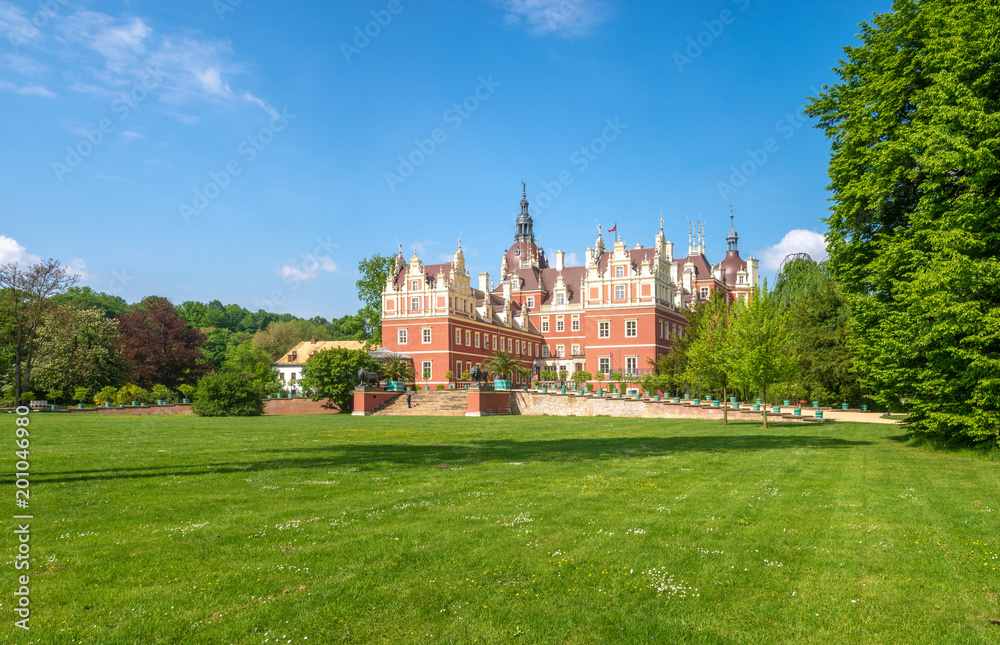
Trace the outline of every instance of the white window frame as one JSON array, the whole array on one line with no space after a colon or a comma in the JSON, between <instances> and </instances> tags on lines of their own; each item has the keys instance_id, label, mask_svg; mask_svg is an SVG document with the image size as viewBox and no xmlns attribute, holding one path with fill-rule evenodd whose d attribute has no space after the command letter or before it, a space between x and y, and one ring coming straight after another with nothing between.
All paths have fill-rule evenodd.
<instances>
[{"instance_id":1,"label":"white window frame","mask_svg":"<svg viewBox=\"0 0 1000 645\"><path fill-rule=\"evenodd\" d=\"M576 332L580 331L580 321L578 316L573 316L571 323L571 331Z\"/></svg>"},{"instance_id":2,"label":"white window frame","mask_svg":"<svg viewBox=\"0 0 1000 645\"><path fill-rule=\"evenodd\" d=\"M550 349L548 345L543 345L542 348L542 357L546 358L551 356L550 355Z\"/></svg>"},{"instance_id":3,"label":"white window frame","mask_svg":"<svg viewBox=\"0 0 1000 645\"><path fill-rule=\"evenodd\" d=\"M541 321L541 330L544 334L549 332L549 321L548 317L543 317Z\"/></svg>"},{"instance_id":4,"label":"white window frame","mask_svg":"<svg viewBox=\"0 0 1000 645\"><path fill-rule=\"evenodd\" d=\"M402 329L398 329L397 334L397 338L398 344L403 345L407 344L408 330L404 328Z\"/></svg>"},{"instance_id":5,"label":"white window frame","mask_svg":"<svg viewBox=\"0 0 1000 645\"><path fill-rule=\"evenodd\" d=\"M561 317L557 317L556 324L556 330L557 332L561 332L565 331L565 326L564 319Z\"/></svg>"},{"instance_id":6,"label":"white window frame","mask_svg":"<svg viewBox=\"0 0 1000 645\"><path fill-rule=\"evenodd\" d=\"M580 355L580 345L578 344L574 344L571 349L571 355L576 356Z\"/></svg>"},{"instance_id":7,"label":"white window frame","mask_svg":"<svg viewBox=\"0 0 1000 645\"><path fill-rule=\"evenodd\" d=\"M565 353L565 346L563 345L557 345L556 348L556 358L560 358L564 357Z\"/></svg>"},{"instance_id":8,"label":"white window frame","mask_svg":"<svg viewBox=\"0 0 1000 645\"><path fill-rule=\"evenodd\" d=\"M598 362L598 370L606 375L606 376L610 374L610 357L599 357Z\"/></svg>"},{"instance_id":9,"label":"white window frame","mask_svg":"<svg viewBox=\"0 0 1000 645\"><path fill-rule=\"evenodd\" d=\"M616 266L615 269L615 273L614 277L619 278L624 277L624 267L622 266Z\"/></svg>"},{"instance_id":10,"label":"white window frame","mask_svg":"<svg viewBox=\"0 0 1000 645\"><path fill-rule=\"evenodd\" d=\"M462 345L461 344L461 330L456 328L455 333L455 344L458 346Z\"/></svg>"},{"instance_id":11,"label":"white window frame","mask_svg":"<svg viewBox=\"0 0 1000 645\"><path fill-rule=\"evenodd\" d=\"M534 296L528 296L527 299L527 307L530 308L534 308L535 304L534 305L535 301Z\"/></svg>"},{"instance_id":12,"label":"white window frame","mask_svg":"<svg viewBox=\"0 0 1000 645\"><path fill-rule=\"evenodd\" d=\"M563 292L558 292L556 295L556 305L561 306L566 304L566 294Z\"/></svg>"},{"instance_id":13,"label":"white window frame","mask_svg":"<svg viewBox=\"0 0 1000 645\"><path fill-rule=\"evenodd\" d=\"M428 328L422 328L422 344L430 344L432 341L432 337L431 328L427 327Z\"/></svg>"},{"instance_id":14,"label":"white window frame","mask_svg":"<svg viewBox=\"0 0 1000 645\"><path fill-rule=\"evenodd\" d=\"M638 334L637 333L637 320L625 320L625 338L636 338Z\"/></svg>"},{"instance_id":15,"label":"white window frame","mask_svg":"<svg viewBox=\"0 0 1000 645\"><path fill-rule=\"evenodd\" d=\"M466 330L465 335L465 345L468 346L472 346L472 334L471 330Z\"/></svg>"},{"instance_id":16,"label":"white window frame","mask_svg":"<svg viewBox=\"0 0 1000 645\"><path fill-rule=\"evenodd\" d=\"M627 298L626 289L626 285L614 285L614 300L624 300Z\"/></svg>"},{"instance_id":17,"label":"white window frame","mask_svg":"<svg viewBox=\"0 0 1000 645\"><path fill-rule=\"evenodd\" d=\"M638 375L638 357L631 356L625 358L625 373L631 375Z\"/></svg>"},{"instance_id":18,"label":"white window frame","mask_svg":"<svg viewBox=\"0 0 1000 645\"><path fill-rule=\"evenodd\" d=\"M710 294L710 290L709 287L700 287L700 298L703 300L708 298Z\"/></svg>"},{"instance_id":19,"label":"white window frame","mask_svg":"<svg viewBox=\"0 0 1000 645\"><path fill-rule=\"evenodd\" d=\"M410 305L411 305L410 310L413 311L420 311L420 297L412 297Z\"/></svg>"},{"instance_id":20,"label":"white window frame","mask_svg":"<svg viewBox=\"0 0 1000 645\"><path fill-rule=\"evenodd\" d=\"M480 332L476 332L474 337L475 347L478 348L480 347Z\"/></svg>"},{"instance_id":21,"label":"white window frame","mask_svg":"<svg viewBox=\"0 0 1000 645\"><path fill-rule=\"evenodd\" d=\"M420 378L423 378L423 374L428 371L433 376L432 367L432 361L422 361L422 368Z\"/></svg>"},{"instance_id":22,"label":"white window frame","mask_svg":"<svg viewBox=\"0 0 1000 645\"><path fill-rule=\"evenodd\" d=\"M610 338L610 321L598 321L598 338Z\"/></svg>"}]
</instances>

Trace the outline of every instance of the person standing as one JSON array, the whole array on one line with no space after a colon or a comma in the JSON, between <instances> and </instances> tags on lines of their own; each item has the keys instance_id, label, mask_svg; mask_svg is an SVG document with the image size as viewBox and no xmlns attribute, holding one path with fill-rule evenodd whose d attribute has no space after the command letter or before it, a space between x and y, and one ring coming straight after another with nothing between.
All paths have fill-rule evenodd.
<instances>
[{"instance_id":1,"label":"person standing","mask_svg":"<svg viewBox=\"0 0 1000 645\"><path fill-rule=\"evenodd\" d=\"M411 393L407 391L406 397L408 409L412 407L411 402Z\"/></svg>"}]
</instances>

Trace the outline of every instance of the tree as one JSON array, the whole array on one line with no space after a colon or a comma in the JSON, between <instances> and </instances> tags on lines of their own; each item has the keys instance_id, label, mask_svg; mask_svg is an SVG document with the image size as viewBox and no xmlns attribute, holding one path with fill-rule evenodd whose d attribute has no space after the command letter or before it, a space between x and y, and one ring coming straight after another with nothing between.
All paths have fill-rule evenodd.
<instances>
[{"instance_id":1,"label":"tree","mask_svg":"<svg viewBox=\"0 0 1000 645\"><path fill-rule=\"evenodd\" d=\"M366 351L341 348L332 348L317 352L304 364L301 384L304 393L315 401L326 399L325 407L338 409L343 412L351 412L353 408L353 394L358 372L362 369L369 371L377 371L378 364Z\"/></svg>"},{"instance_id":2,"label":"tree","mask_svg":"<svg viewBox=\"0 0 1000 645\"><path fill-rule=\"evenodd\" d=\"M116 396L118 389L113 386L105 386L94 395L94 403L98 406L103 406L109 402L113 402Z\"/></svg>"},{"instance_id":3,"label":"tree","mask_svg":"<svg viewBox=\"0 0 1000 645\"><path fill-rule=\"evenodd\" d=\"M192 404L192 409L198 416L217 417L239 416L243 417L263 415L264 405L259 387L252 381L239 372L230 370L223 370L207 374L199 379Z\"/></svg>"},{"instance_id":4,"label":"tree","mask_svg":"<svg viewBox=\"0 0 1000 645\"><path fill-rule=\"evenodd\" d=\"M845 48L846 56L836 71L841 81L813 98L807 109L833 144L829 170L834 206L826 222L831 266L851 301L853 346L862 380L879 402L897 408L902 400L910 411L909 432L931 438L1000 444L1000 259L1000 116L1000 56L997 0L975 3L938 0L895 0L892 10L863 25L860 46Z\"/></svg>"},{"instance_id":5,"label":"tree","mask_svg":"<svg viewBox=\"0 0 1000 645\"><path fill-rule=\"evenodd\" d=\"M180 318L169 300L151 295L118 319L122 352L129 365L129 381L147 387L159 382L173 389L182 382L194 381L211 369L211 365L199 348L205 344L206 338L203 332L187 325L186 321Z\"/></svg>"},{"instance_id":6,"label":"tree","mask_svg":"<svg viewBox=\"0 0 1000 645\"><path fill-rule=\"evenodd\" d=\"M50 258L30 266L25 269L14 263L0 265L0 295L10 323L2 329L13 356L15 401L19 401L23 392L30 383L36 348L37 334L50 298L66 290L78 281L79 276L68 272L58 261Z\"/></svg>"},{"instance_id":7,"label":"tree","mask_svg":"<svg viewBox=\"0 0 1000 645\"><path fill-rule=\"evenodd\" d=\"M301 342L312 340L333 340L326 326L300 319L285 321L276 321L269 324L267 328L254 334L252 341L266 351L273 361L277 361L280 357Z\"/></svg>"},{"instance_id":8,"label":"tree","mask_svg":"<svg viewBox=\"0 0 1000 645\"><path fill-rule=\"evenodd\" d=\"M74 390L73 399L81 404L85 403L90 394L90 389L83 387L78 387Z\"/></svg>"},{"instance_id":9,"label":"tree","mask_svg":"<svg viewBox=\"0 0 1000 645\"><path fill-rule=\"evenodd\" d=\"M584 386L592 377L591 373L588 371L581 370L574 373L572 378L576 383L578 387Z\"/></svg>"},{"instance_id":10,"label":"tree","mask_svg":"<svg viewBox=\"0 0 1000 645\"><path fill-rule=\"evenodd\" d=\"M787 322L788 313L768 291L766 280L763 287L753 295L749 303L735 318L729 331L732 373L732 380L750 389L761 393L765 404L763 408L763 427L767 429L767 411L768 389L775 384L787 380L793 373L796 358L792 350L792 339Z\"/></svg>"},{"instance_id":11,"label":"tree","mask_svg":"<svg viewBox=\"0 0 1000 645\"><path fill-rule=\"evenodd\" d=\"M376 253L371 256L360 261L358 267L361 276L356 282L358 297L364 306L358 311L358 317L362 320L365 336L377 347L382 345L382 297L388 277L395 274L395 257Z\"/></svg>"},{"instance_id":12,"label":"tree","mask_svg":"<svg viewBox=\"0 0 1000 645\"><path fill-rule=\"evenodd\" d=\"M53 304L40 327L35 378L42 389L60 389L67 393L79 388L98 389L107 385L119 385L124 379L128 366L119 349L119 334L116 322L97 309L73 309Z\"/></svg>"},{"instance_id":13,"label":"tree","mask_svg":"<svg viewBox=\"0 0 1000 645\"><path fill-rule=\"evenodd\" d=\"M667 353L646 361L654 369L655 375L662 378L661 389L676 392L687 388L690 384L687 379L688 348L696 339L700 321L706 305L705 301L700 301L691 308L678 311L686 318L686 326L677 332L670 333L670 348Z\"/></svg>"},{"instance_id":14,"label":"tree","mask_svg":"<svg viewBox=\"0 0 1000 645\"><path fill-rule=\"evenodd\" d=\"M723 425L728 425L728 392L732 386L734 367L738 357L734 351L732 333L735 317L745 309L741 300L731 304L721 294L712 298L699 321L699 327L694 335L695 339L687 348L687 366L686 375L689 380L710 391L722 391Z\"/></svg>"},{"instance_id":15,"label":"tree","mask_svg":"<svg viewBox=\"0 0 1000 645\"><path fill-rule=\"evenodd\" d=\"M269 355L260 347L248 341L232 346L226 352L223 369L241 374L256 386L260 395L263 396L276 391L279 387L278 371L272 367L272 362Z\"/></svg>"},{"instance_id":16,"label":"tree","mask_svg":"<svg viewBox=\"0 0 1000 645\"><path fill-rule=\"evenodd\" d=\"M52 297L53 302L60 305L77 309L96 309L102 312L107 318L116 318L127 310L128 304L123 298L101 292L97 292L88 286L70 286L62 293Z\"/></svg>"}]
</instances>

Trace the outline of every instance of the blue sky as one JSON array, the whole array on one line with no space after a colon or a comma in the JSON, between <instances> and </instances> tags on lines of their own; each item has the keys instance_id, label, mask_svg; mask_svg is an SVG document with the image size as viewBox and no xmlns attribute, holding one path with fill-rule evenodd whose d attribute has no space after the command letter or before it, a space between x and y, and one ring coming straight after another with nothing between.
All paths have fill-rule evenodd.
<instances>
[{"instance_id":1,"label":"blue sky","mask_svg":"<svg viewBox=\"0 0 1000 645\"><path fill-rule=\"evenodd\" d=\"M822 258L829 145L800 113L807 96L837 79L831 71L864 22L891 2L800 3L724 0L696 3L625 2L621 0L469 0L462 2L395 0L277 3L231 0L31 3L0 0L0 97L5 125L0 157L0 263L52 256L77 269L84 284L134 301L154 293L175 301L217 299L251 308L330 318L356 311L357 262L373 252L418 251L425 263L448 261L460 234L470 272L498 272L501 254L511 243L524 179L540 244L580 256L596 237L596 224L615 225L627 244L652 245L662 213L667 237L685 253L689 220L704 219L710 261L722 259L732 202L742 255L760 256L766 277L786 253L803 251Z\"/></svg>"}]
</instances>

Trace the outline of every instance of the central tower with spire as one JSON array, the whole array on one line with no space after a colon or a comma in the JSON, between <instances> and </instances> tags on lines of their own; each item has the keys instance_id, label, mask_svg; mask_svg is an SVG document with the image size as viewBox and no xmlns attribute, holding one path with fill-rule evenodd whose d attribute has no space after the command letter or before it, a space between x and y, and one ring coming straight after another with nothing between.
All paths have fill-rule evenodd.
<instances>
[{"instance_id":1,"label":"central tower with spire","mask_svg":"<svg viewBox=\"0 0 1000 645\"><path fill-rule=\"evenodd\" d=\"M521 211L516 221L516 225L515 242L534 242L535 240L533 233L533 221L528 211L529 203L526 197L526 184L522 180L522 190Z\"/></svg>"}]
</instances>

